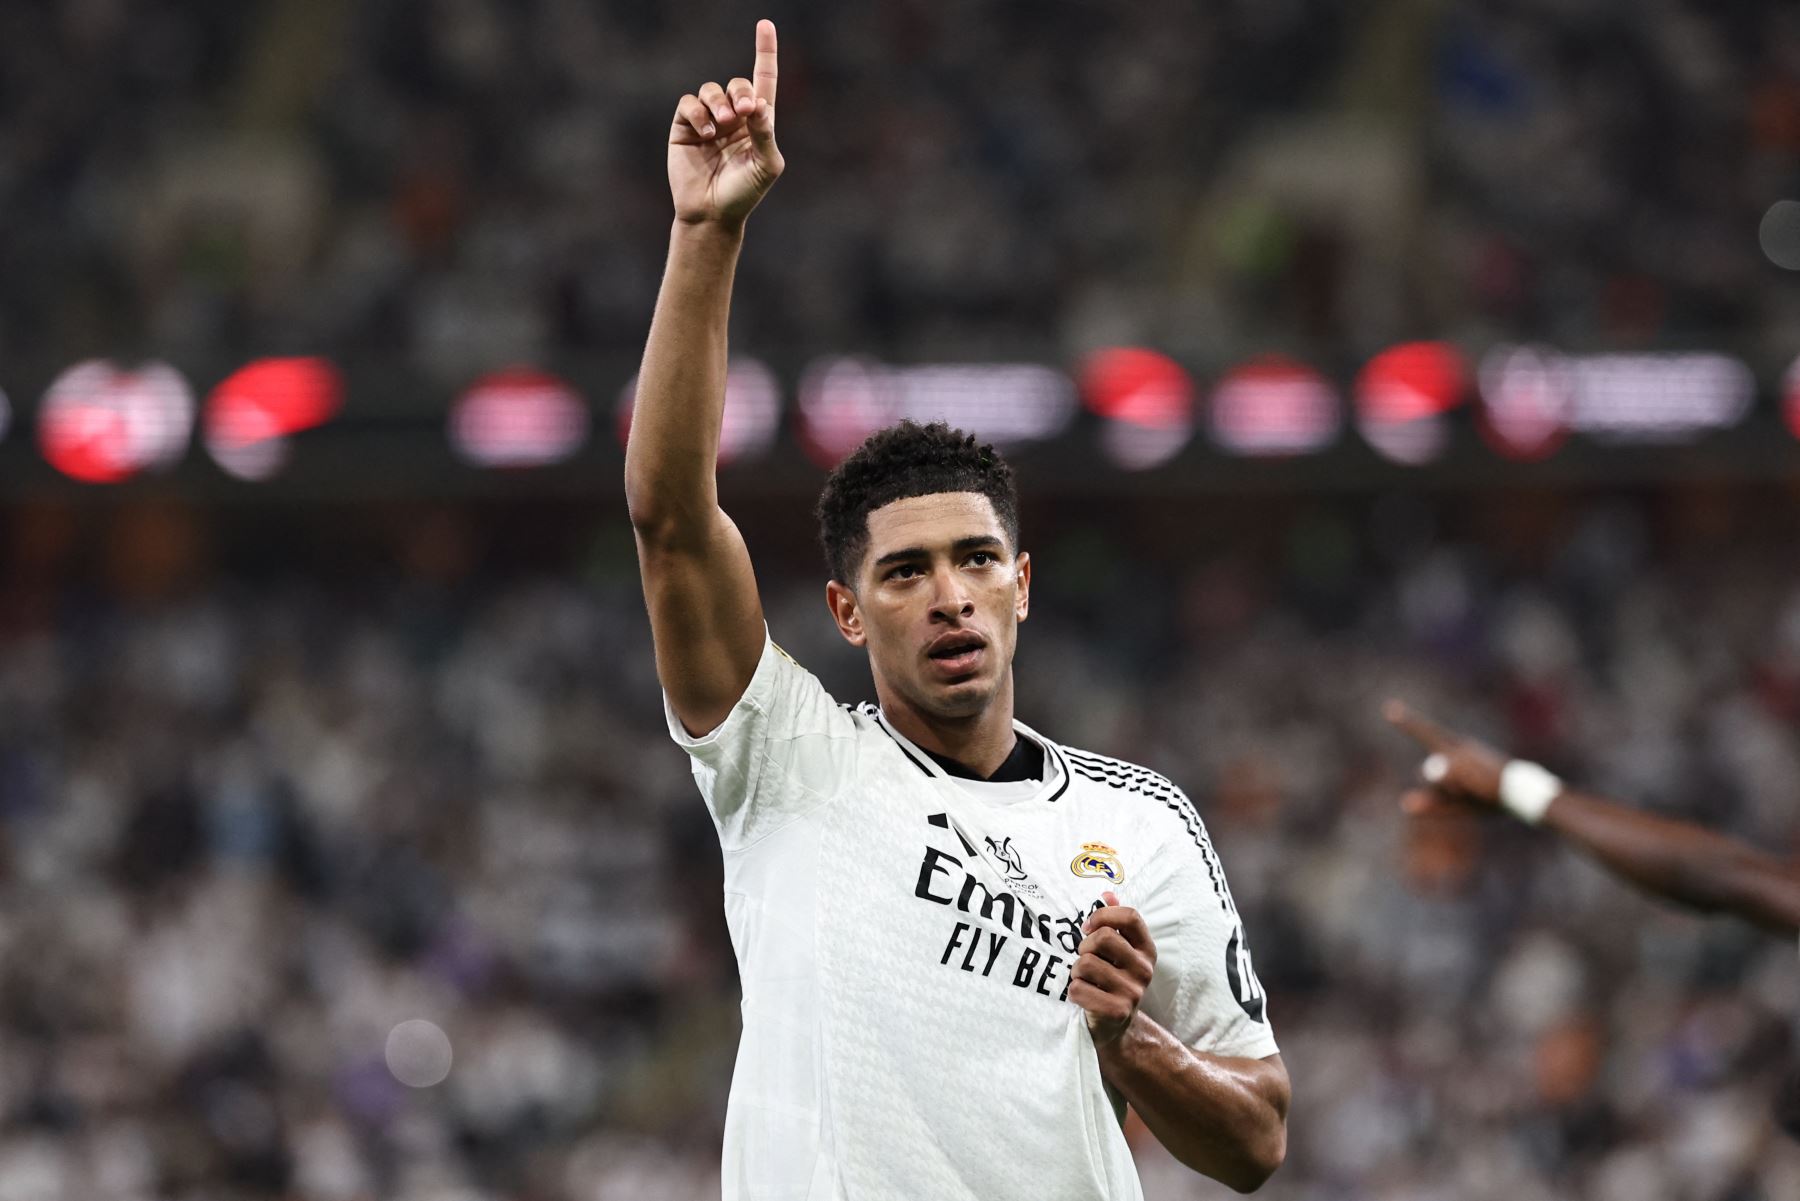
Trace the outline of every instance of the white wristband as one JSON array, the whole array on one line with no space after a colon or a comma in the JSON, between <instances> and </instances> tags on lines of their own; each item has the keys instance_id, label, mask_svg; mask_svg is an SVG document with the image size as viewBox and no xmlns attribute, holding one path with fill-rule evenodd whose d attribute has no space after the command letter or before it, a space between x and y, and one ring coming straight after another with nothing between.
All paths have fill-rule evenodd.
<instances>
[{"instance_id":1,"label":"white wristband","mask_svg":"<svg viewBox=\"0 0 1800 1201\"><path fill-rule=\"evenodd\" d=\"M1501 770L1498 798L1501 806L1526 823L1534 825L1538 824L1552 803L1563 790L1563 781L1538 764L1522 760L1511 760Z\"/></svg>"}]
</instances>

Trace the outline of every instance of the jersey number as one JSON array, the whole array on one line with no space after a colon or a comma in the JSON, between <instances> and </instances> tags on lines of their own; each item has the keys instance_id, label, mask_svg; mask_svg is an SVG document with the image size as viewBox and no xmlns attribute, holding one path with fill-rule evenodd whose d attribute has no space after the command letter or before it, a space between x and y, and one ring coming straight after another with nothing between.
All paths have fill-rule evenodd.
<instances>
[{"instance_id":1,"label":"jersey number","mask_svg":"<svg viewBox=\"0 0 1800 1201\"><path fill-rule=\"evenodd\" d=\"M1229 983L1235 998L1241 1007L1252 1020L1260 1023L1265 1021L1266 995L1256 975L1241 924L1234 931L1226 949L1226 969Z\"/></svg>"}]
</instances>

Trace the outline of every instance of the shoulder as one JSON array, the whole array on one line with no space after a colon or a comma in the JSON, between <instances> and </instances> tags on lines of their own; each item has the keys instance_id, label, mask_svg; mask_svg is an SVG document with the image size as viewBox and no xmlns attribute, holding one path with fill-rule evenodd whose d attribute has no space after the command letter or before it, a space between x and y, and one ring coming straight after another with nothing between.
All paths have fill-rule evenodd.
<instances>
[{"instance_id":1,"label":"shoulder","mask_svg":"<svg viewBox=\"0 0 1800 1201\"><path fill-rule=\"evenodd\" d=\"M1058 746L1074 778L1092 788L1109 790L1121 801L1131 802L1139 810L1137 818L1163 852L1200 856L1217 894L1223 899L1229 896L1217 855L1196 806L1185 792L1167 777L1147 767L1096 753L1066 746Z\"/></svg>"},{"instance_id":2,"label":"shoulder","mask_svg":"<svg viewBox=\"0 0 1800 1201\"><path fill-rule=\"evenodd\" d=\"M1067 746L1058 746L1074 778L1143 803L1146 818L1170 827L1170 833L1178 830L1197 840L1205 840L1205 830L1198 813L1189 797L1169 778L1146 767L1108 756Z\"/></svg>"},{"instance_id":3,"label":"shoulder","mask_svg":"<svg viewBox=\"0 0 1800 1201\"><path fill-rule=\"evenodd\" d=\"M860 740L882 746L890 746L899 753L906 754L897 739L888 730L877 704L867 701L855 702L837 702L837 707L846 724L846 728Z\"/></svg>"},{"instance_id":4,"label":"shoulder","mask_svg":"<svg viewBox=\"0 0 1800 1201\"><path fill-rule=\"evenodd\" d=\"M1147 794L1152 791L1180 792L1177 786L1167 777L1147 767L1098 753L1058 743L1058 748L1067 760L1073 772L1088 779L1127 792Z\"/></svg>"}]
</instances>

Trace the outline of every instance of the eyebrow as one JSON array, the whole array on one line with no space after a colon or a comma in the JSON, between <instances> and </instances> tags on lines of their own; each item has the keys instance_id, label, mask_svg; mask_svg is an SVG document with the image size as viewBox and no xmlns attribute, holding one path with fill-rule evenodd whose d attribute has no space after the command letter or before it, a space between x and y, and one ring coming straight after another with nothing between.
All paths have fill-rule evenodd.
<instances>
[{"instance_id":1,"label":"eyebrow","mask_svg":"<svg viewBox=\"0 0 1800 1201\"><path fill-rule=\"evenodd\" d=\"M980 549L995 548L1005 549L1001 538L991 534L962 537L951 544L952 553L965 553ZM930 552L926 547L914 546L892 551L879 557L872 566L877 569L892 564L930 558Z\"/></svg>"}]
</instances>

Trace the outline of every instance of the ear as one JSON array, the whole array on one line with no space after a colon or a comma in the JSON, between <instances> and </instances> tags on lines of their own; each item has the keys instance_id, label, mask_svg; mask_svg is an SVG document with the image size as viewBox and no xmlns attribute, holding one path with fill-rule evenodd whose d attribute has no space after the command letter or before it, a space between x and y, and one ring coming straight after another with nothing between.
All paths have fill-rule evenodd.
<instances>
[{"instance_id":1,"label":"ear","mask_svg":"<svg viewBox=\"0 0 1800 1201\"><path fill-rule=\"evenodd\" d=\"M826 591L827 605L843 638L853 646L862 647L866 644L866 637L856 596L850 589L836 580L827 582Z\"/></svg>"},{"instance_id":2,"label":"ear","mask_svg":"<svg viewBox=\"0 0 1800 1201\"><path fill-rule=\"evenodd\" d=\"M1017 555L1015 569L1017 594L1015 605L1016 621L1023 622L1028 618L1031 574L1031 560L1028 553L1022 551Z\"/></svg>"}]
</instances>

